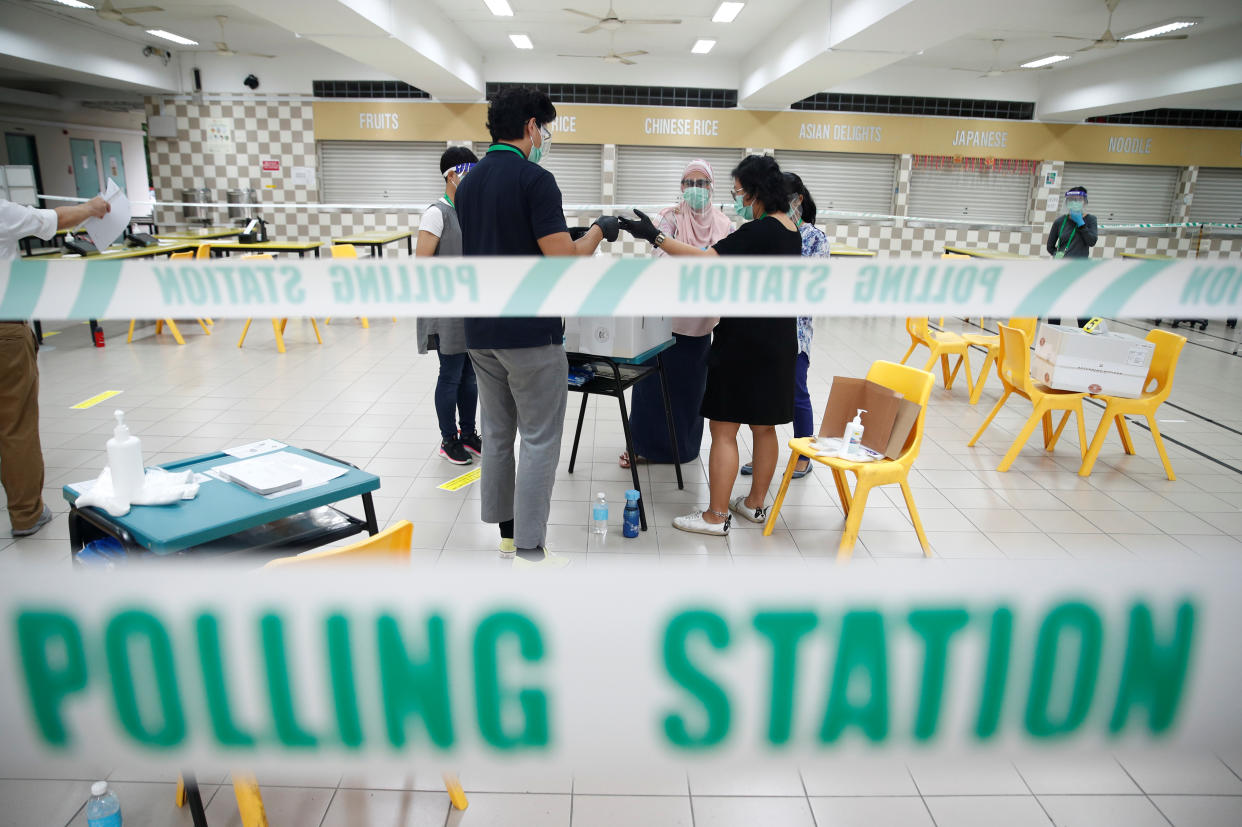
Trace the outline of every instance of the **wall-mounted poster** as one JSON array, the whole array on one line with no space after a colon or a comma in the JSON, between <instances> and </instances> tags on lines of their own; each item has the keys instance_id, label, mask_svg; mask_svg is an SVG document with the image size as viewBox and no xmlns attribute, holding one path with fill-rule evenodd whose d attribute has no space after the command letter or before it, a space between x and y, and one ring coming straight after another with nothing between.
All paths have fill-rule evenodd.
<instances>
[{"instance_id":1,"label":"wall-mounted poster","mask_svg":"<svg viewBox=\"0 0 1242 827\"><path fill-rule=\"evenodd\" d=\"M207 119L206 126L205 151L215 154L232 154L234 150L234 144L232 134L232 121L227 119Z\"/></svg>"}]
</instances>

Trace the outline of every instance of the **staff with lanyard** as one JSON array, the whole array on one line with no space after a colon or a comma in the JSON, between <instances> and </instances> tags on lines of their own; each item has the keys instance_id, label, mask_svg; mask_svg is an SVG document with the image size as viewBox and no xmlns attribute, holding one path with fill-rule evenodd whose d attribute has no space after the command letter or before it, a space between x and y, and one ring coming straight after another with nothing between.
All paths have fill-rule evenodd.
<instances>
[{"instance_id":1,"label":"staff with lanyard","mask_svg":"<svg viewBox=\"0 0 1242 827\"><path fill-rule=\"evenodd\" d=\"M1057 259L1066 258L1089 258L1090 250L1098 241L1098 226L1096 216L1084 212L1087 202L1087 191L1085 187L1078 186L1067 190L1064 195L1064 200L1066 212L1053 221L1047 238L1046 247L1048 253ZM1089 319L1078 319L1079 326L1084 326ZM1049 318L1049 323L1058 324L1060 320Z\"/></svg>"},{"instance_id":2,"label":"staff with lanyard","mask_svg":"<svg viewBox=\"0 0 1242 827\"><path fill-rule=\"evenodd\" d=\"M561 318L466 318L465 339L476 375L482 416L483 450L480 490L481 521L500 525L500 555L514 559L514 567L564 565L569 559L547 553L546 530L561 445L568 387ZM525 87L509 87L497 93L489 103L487 124L493 143L486 154L459 186L454 199L462 233L462 251L464 256L590 256L602 240L616 241L619 225L617 217L599 217L582 237L572 240L563 214L561 193L553 175L538 164L547 155L552 136L545 125L554 121L557 112L546 93ZM514 443L521 436L520 460L515 454Z\"/></svg>"}]
</instances>

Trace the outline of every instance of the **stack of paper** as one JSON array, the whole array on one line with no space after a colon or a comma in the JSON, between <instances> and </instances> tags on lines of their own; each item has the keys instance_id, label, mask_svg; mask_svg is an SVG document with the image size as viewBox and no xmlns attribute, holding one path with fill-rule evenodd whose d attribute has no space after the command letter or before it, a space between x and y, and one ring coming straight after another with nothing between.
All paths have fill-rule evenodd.
<instances>
[{"instance_id":1,"label":"stack of paper","mask_svg":"<svg viewBox=\"0 0 1242 827\"><path fill-rule=\"evenodd\" d=\"M89 218L84 221L82 226L90 236L92 241L99 250L105 250L120 237L124 230L129 226L131 218L131 206L126 196L110 177L102 197L110 203L111 211L101 218Z\"/></svg>"},{"instance_id":2,"label":"stack of paper","mask_svg":"<svg viewBox=\"0 0 1242 827\"><path fill-rule=\"evenodd\" d=\"M282 460L282 453L264 455L218 467L219 474L227 480L238 484L258 494L267 495L294 488L301 484L302 478L298 470Z\"/></svg>"}]
</instances>

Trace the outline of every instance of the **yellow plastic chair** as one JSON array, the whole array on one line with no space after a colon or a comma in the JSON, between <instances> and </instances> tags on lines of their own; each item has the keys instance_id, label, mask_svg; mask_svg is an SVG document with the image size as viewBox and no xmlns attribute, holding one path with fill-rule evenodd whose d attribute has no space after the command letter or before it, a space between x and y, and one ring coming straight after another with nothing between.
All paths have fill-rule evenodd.
<instances>
[{"instance_id":1,"label":"yellow plastic chair","mask_svg":"<svg viewBox=\"0 0 1242 827\"><path fill-rule=\"evenodd\" d=\"M977 404L986 381L990 367L995 363L997 367L998 377L1000 373L998 358L1000 350L1000 334L963 334L963 337L970 345L984 347L987 351L983 365L975 382L969 401L971 405ZM1038 323L1038 319L1034 317L1010 317L1008 326L1018 329L1026 336L1028 344L1034 339Z\"/></svg>"},{"instance_id":2,"label":"yellow plastic chair","mask_svg":"<svg viewBox=\"0 0 1242 827\"><path fill-rule=\"evenodd\" d=\"M1030 353L1027 340L1020 330L1000 324L1000 378L1005 391L967 445L974 446L1013 393L1030 401L1033 407L1032 412L998 467L997 471L1007 471L1033 432L1036 424L1042 422L1045 450L1053 451L1071 413L1075 414L1079 438L1080 456L1085 456L1086 441L1082 401L1086 393L1055 390L1033 381L1030 375ZM1064 415L1054 432L1052 424L1052 411L1064 411Z\"/></svg>"},{"instance_id":3,"label":"yellow plastic chair","mask_svg":"<svg viewBox=\"0 0 1242 827\"><path fill-rule=\"evenodd\" d=\"M265 565L265 569L277 568L290 565L346 563L359 561L400 562L409 563L413 526L411 522L402 520L376 535L342 548L330 549L272 560ZM444 773L444 784L455 809L465 810L469 804L457 774ZM257 797L258 791L256 785L254 793Z\"/></svg>"},{"instance_id":4,"label":"yellow plastic chair","mask_svg":"<svg viewBox=\"0 0 1242 827\"><path fill-rule=\"evenodd\" d=\"M849 560L856 542L869 493L875 486L899 483L924 555L931 556L932 552L921 523L908 482L909 471L920 450L927 404L935 379L929 371L885 361L877 361L870 367L866 379L898 392L907 400L918 403L920 411L900 456L895 459L883 459L872 462L859 462L817 454L808 437L789 440L791 456L764 528L764 536L771 535L800 456L830 466L846 518L845 529L838 546L838 561ZM855 486L851 494L846 472L855 474Z\"/></svg>"},{"instance_id":5,"label":"yellow plastic chair","mask_svg":"<svg viewBox=\"0 0 1242 827\"><path fill-rule=\"evenodd\" d=\"M212 246L211 244L200 244L195 252L194 257L197 259L210 259Z\"/></svg>"},{"instance_id":6,"label":"yellow plastic chair","mask_svg":"<svg viewBox=\"0 0 1242 827\"><path fill-rule=\"evenodd\" d=\"M330 247L332 258L347 258L354 259L358 258L356 247L352 244L335 244ZM360 317L361 325L364 329L369 329L369 321L367 317ZM325 320L325 324L330 324L332 318L328 316ZM392 322L397 323L397 317L392 317Z\"/></svg>"},{"instance_id":7,"label":"yellow plastic chair","mask_svg":"<svg viewBox=\"0 0 1242 827\"><path fill-rule=\"evenodd\" d=\"M287 324L288 318L272 318L272 324L279 353L285 353L286 349L283 335ZM238 347L242 348L253 318L247 318L238 342ZM245 255L241 257L244 259L273 259L273 254L264 253ZM322 338L315 318L309 317L318 343L322 346Z\"/></svg>"},{"instance_id":8,"label":"yellow plastic chair","mask_svg":"<svg viewBox=\"0 0 1242 827\"><path fill-rule=\"evenodd\" d=\"M178 345L184 345L185 341L173 319L157 319L155 332L158 336L166 324ZM193 258L195 254L190 251L169 254L169 259L188 259ZM211 335L210 325L213 324L212 320L200 318L196 320L207 335ZM136 319L131 319L126 342L131 344L136 324Z\"/></svg>"},{"instance_id":9,"label":"yellow plastic chair","mask_svg":"<svg viewBox=\"0 0 1242 827\"><path fill-rule=\"evenodd\" d=\"M910 346L899 363L904 365L916 348L921 345L929 349L930 355L923 369L930 371L938 359L940 359L945 389L950 390L959 370L964 364L969 389L973 395L974 384L969 361L969 344L958 334L950 332L937 332L930 329L927 317L907 317L906 322L906 329L911 339ZM958 360L950 373L949 367L949 355L958 355Z\"/></svg>"},{"instance_id":10,"label":"yellow plastic chair","mask_svg":"<svg viewBox=\"0 0 1242 827\"><path fill-rule=\"evenodd\" d=\"M1126 454L1135 454L1134 446L1125 419L1126 414L1143 415L1146 419L1168 480L1176 480L1155 416L1156 410L1170 395L1178 360L1187 338L1171 332L1157 329L1149 332L1145 339L1154 344L1155 348L1142 396L1133 399L1099 394L1092 397L1106 401L1106 407L1079 471L1079 475L1085 477L1089 475L1099 455L1111 426L1114 421Z\"/></svg>"}]
</instances>

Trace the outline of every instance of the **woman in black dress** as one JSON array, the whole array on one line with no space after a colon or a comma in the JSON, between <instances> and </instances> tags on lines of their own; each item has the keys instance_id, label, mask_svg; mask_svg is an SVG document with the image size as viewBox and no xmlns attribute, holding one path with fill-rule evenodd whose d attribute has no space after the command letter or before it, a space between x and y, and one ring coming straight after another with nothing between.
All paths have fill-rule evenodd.
<instances>
[{"instance_id":1,"label":"woman in black dress","mask_svg":"<svg viewBox=\"0 0 1242 827\"><path fill-rule=\"evenodd\" d=\"M779 447L775 426L793 421L793 390L797 348L796 318L734 317L722 319L716 328L709 356L707 385L700 413L708 420L712 441L708 469L710 500L707 509L674 519L673 525L680 530L721 536L728 535L732 512L753 523L767 521L766 493L776 469ZM739 229L706 250L665 237L644 213L636 211L637 219L621 218L621 226L634 236L647 240L670 256L757 255L801 256L802 237L787 213L789 202L787 185L777 163L772 157L753 155L744 159L733 171L733 196L737 213L747 220ZM736 434L742 424L751 426L753 447L753 473L749 495L728 499L740 468Z\"/></svg>"}]
</instances>

